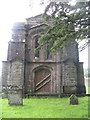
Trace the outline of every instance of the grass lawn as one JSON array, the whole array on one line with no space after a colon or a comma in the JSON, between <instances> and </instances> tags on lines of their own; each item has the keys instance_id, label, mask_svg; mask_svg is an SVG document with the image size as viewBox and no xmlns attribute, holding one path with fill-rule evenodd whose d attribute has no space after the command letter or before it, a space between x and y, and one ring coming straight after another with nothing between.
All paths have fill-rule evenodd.
<instances>
[{"instance_id":1,"label":"grass lawn","mask_svg":"<svg viewBox=\"0 0 90 120\"><path fill-rule=\"evenodd\" d=\"M31 97L33 98L25 99L23 101L23 106L12 106L8 105L8 100L6 99L2 99L2 118L87 118L88 116L88 97L79 97L79 104L77 105L69 105L69 101L68 97L64 98L53 98L55 97L47 98L43 98Z\"/></svg>"}]
</instances>

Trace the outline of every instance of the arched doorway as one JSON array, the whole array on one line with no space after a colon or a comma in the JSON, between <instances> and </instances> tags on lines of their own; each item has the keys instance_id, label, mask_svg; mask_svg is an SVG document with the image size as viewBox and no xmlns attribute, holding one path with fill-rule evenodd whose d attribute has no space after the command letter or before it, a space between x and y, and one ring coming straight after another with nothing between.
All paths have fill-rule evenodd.
<instances>
[{"instance_id":1,"label":"arched doorway","mask_svg":"<svg viewBox=\"0 0 90 120\"><path fill-rule=\"evenodd\" d=\"M35 71L35 92L40 93L50 93L51 91L51 74L50 70L49 70L45 68L41 68Z\"/></svg>"}]
</instances>

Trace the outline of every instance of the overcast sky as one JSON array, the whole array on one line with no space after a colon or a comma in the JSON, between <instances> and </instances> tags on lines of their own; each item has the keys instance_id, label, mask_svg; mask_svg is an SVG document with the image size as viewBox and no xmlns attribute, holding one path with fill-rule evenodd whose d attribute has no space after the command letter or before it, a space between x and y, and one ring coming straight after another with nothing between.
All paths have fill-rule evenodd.
<instances>
[{"instance_id":1,"label":"overcast sky","mask_svg":"<svg viewBox=\"0 0 90 120\"><path fill-rule=\"evenodd\" d=\"M14 22L20 22L25 21L25 18L29 18L29 17L37 15L42 13L43 12L45 7L43 6L44 5L40 6L40 0L0 0L0 34L1 32L0 37L0 69L1 67L1 62L2 60L6 60L7 52L8 42L11 38L11 29ZM88 50L87 49L81 53L80 54L80 61L85 62L84 67L87 67L88 66L87 62L88 58L87 52L88 54ZM45 4L47 3L46 1ZM76 0L72 0L74 1Z\"/></svg>"},{"instance_id":2,"label":"overcast sky","mask_svg":"<svg viewBox=\"0 0 90 120\"><path fill-rule=\"evenodd\" d=\"M41 1L40 3L41 0L0 0L0 34L1 32L0 37L0 71L1 69L1 62L2 60L6 60L7 56L8 41L11 39L11 29L13 25L14 22L21 22L26 20L24 19L40 14L44 11L45 6L44 8L43 4L41 7L40 5ZM46 5L46 2L45 3Z\"/></svg>"}]
</instances>

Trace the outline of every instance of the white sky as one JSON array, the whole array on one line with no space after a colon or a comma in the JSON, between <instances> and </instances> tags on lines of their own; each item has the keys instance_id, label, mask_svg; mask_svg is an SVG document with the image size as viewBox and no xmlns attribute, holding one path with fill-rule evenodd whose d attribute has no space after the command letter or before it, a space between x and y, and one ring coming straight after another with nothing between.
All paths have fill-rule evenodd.
<instances>
[{"instance_id":1,"label":"white sky","mask_svg":"<svg viewBox=\"0 0 90 120\"><path fill-rule=\"evenodd\" d=\"M7 54L8 41L11 39L11 29L14 22L20 22L25 21L25 17L26 18L37 15L37 14L41 14L44 9L44 6L41 7L39 4L40 2L40 0L0 0L0 34L1 32L0 37L0 71L1 69L1 62L2 60L6 60ZM33 5L31 9L31 7L30 4Z\"/></svg>"},{"instance_id":2,"label":"white sky","mask_svg":"<svg viewBox=\"0 0 90 120\"><path fill-rule=\"evenodd\" d=\"M25 20L25 18L30 18L28 17L34 16L38 14L42 13L42 10L43 12L45 7L44 6L40 6L40 0L0 0L0 34L1 32L0 37L0 70L1 68L1 62L2 60L6 60L7 54L8 41L10 40L11 36L11 29L14 22L26 21ZM84 62L85 63L84 66L85 67L89 66L88 65L88 54L87 56L88 51L87 49L85 50L84 51L80 53L80 61ZM32 7L30 6L31 4L32 6Z\"/></svg>"}]
</instances>

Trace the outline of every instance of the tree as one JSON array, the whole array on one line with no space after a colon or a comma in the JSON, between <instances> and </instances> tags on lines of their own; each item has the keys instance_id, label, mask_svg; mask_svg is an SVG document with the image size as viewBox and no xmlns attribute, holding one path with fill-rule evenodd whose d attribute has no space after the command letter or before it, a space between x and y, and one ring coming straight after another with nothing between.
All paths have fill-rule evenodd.
<instances>
[{"instance_id":1,"label":"tree","mask_svg":"<svg viewBox=\"0 0 90 120\"><path fill-rule=\"evenodd\" d=\"M84 40L82 39L87 39L87 41L81 46L81 50L82 50L90 44L90 39L89 41L90 35L90 5L90 1L88 2L76 2L78 3L74 6L71 6L71 5L65 2L65 3L58 2L60 3L53 2L49 2L51 3L46 7L44 15L45 19L47 20L51 19L53 24L47 27L44 35L42 35L38 42L39 42L39 47L36 49L40 49L43 44L44 43L48 43L48 47L51 53L57 51L61 49L64 49L68 42L72 41L76 41L78 42Z\"/></svg>"}]
</instances>

